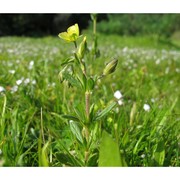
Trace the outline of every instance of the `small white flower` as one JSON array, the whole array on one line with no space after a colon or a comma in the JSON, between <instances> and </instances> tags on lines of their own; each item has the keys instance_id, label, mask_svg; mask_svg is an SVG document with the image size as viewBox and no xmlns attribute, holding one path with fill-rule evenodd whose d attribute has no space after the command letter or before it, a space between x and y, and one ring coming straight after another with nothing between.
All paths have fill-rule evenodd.
<instances>
[{"instance_id":1,"label":"small white flower","mask_svg":"<svg viewBox=\"0 0 180 180\"><path fill-rule=\"evenodd\" d=\"M16 85L11 88L11 93L13 93L17 91L18 90L18 86Z\"/></svg>"},{"instance_id":2,"label":"small white flower","mask_svg":"<svg viewBox=\"0 0 180 180\"><path fill-rule=\"evenodd\" d=\"M0 148L0 156L2 154L2 150Z\"/></svg>"},{"instance_id":3,"label":"small white flower","mask_svg":"<svg viewBox=\"0 0 180 180\"><path fill-rule=\"evenodd\" d=\"M155 63L158 65L159 63L160 65L160 59L157 59Z\"/></svg>"},{"instance_id":4,"label":"small white flower","mask_svg":"<svg viewBox=\"0 0 180 180\"><path fill-rule=\"evenodd\" d=\"M53 81L52 86L55 87L56 83L54 82Z\"/></svg>"},{"instance_id":5,"label":"small white flower","mask_svg":"<svg viewBox=\"0 0 180 180\"><path fill-rule=\"evenodd\" d=\"M16 84L19 85L21 84L23 80L21 79L20 79L16 81Z\"/></svg>"},{"instance_id":6,"label":"small white flower","mask_svg":"<svg viewBox=\"0 0 180 180\"><path fill-rule=\"evenodd\" d=\"M24 81L25 86L26 85L30 83L30 79L28 78L27 77Z\"/></svg>"},{"instance_id":7,"label":"small white flower","mask_svg":"<svg viewBox=\"0 0 180 180\"><path fill-rule=\"evenodd\" d=\"M0 87L0 92L6 91L5 90L5 88L1 86Z\"/></svg>"},{"instance_id":8,"label":"small white flower","mask_svg":"<svg viewBox=\"0 0 180 180\"><path fill-rule=\"evenodd\" d=\"M30 69L32 69L34 65L34 61L30 61L28 69L32 70Z\"/></svg>"},{"instance_id":9,"label":"small white flower","mask_svg":"<svg viewBox=\"0 0 180 180\"><path fill-rule=\"evenodd\" d=\"M30 61L29 65L32 66L34 65L34 61Z\"/></svg>"},{"instance_id":10,"label":"small white flower","mask_svg":"<svg viewBox=\"0 0 180 180\"><path fill-rule=\"evenodd\" d=\"M118 90L114 93L114 97L119 100L121 97L122 99L122 95L120 91Z\"/></svg>"},{"instance_id":11,"label":"small white flower","mask_svg":"<svg viewBox=\"0 0 180 180\"><path fill-rule=\"evenodd\" d=\"M16 63L19 64L20 62L20 60L16 60Z\"/></svg>"},{"instance_id":12,"label":"small white flower","mask_svg":"<svg viewBox=\"0 0 180 180\"><path fill-rule=\"evenodd\" d=\"M142 154L141 157L142 158L144 159L146 155L144 154Z\"/></svg>"},{"instance_id":13,"label":"small white flower","mask_svg":"<svg viewBox=\"0 0 180 180\"><path fill-rule=\"evenodd\" d=\"M118 100L118 103L120 106L123 105L123 101L121 100L122 99Z\"/></svg>"},{"instance_id":14,"label":"small white flower","mask_svg":"<svg viewBox=\"0 0 180 180\"><path fill-rule=\"evenodd\" d=\"M15 72L15 70L9 70L9 73L14 74Z\"/></svg>"},{"instance_id":15,"label":"small white flower","mask_svg":"<svg viewBox=\"0 0 180 180\"><path fill-rule=\"evenodd\" d=\"M124 47L122 51L124 52L124 53L128 51L128 47Z\"/></svg>"},{"instance_id":16,"label":"small white flower","mask_svg":"<svg viewBox=\"0 0 180 180\"><path fill-rule=\"evenodd\" d=\"M36 80L32 80L32 84L35 85L36 84Z\"/></svg>"},{"instance_id":17,"label":"small white flower","mask_svg":"<svg viewBox=\"0 0 180 180\"><path fill-rule=\"evenodd\" d=\"M150 111L150 106L148 104L144 104L143 109L148 112Z\"/></svg>"}]
</instances>

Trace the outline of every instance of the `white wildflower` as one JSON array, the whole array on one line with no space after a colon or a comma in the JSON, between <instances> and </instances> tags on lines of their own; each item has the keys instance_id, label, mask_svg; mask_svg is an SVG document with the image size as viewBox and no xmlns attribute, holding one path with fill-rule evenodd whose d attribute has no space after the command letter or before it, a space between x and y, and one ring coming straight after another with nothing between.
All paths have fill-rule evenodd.
<instances>
[{"instance_id":1,"label":"white wildflower","mask_svg":"<svg viewBox=\"0 0 180 180\"><path fill-rule=\"evenodd\" d=\"M118 103L120 106L123 105L123 102L121 98L119 101L118 99Z\"/></svg>"},{"instance_id":2,"label":"white wildflower","mask_svg":"<svg viewBox=\"0 0 180 180\"><path fill-rule=\"evenodd\" d=\"M120 91L118 90L114 93L114 97L118 100L118 103L120 106L123 105L123 101L122 97L123 97Z\"/></svg>"},{"instance_id":3,"label":"white wildflower","mask_svg":"<svg viewBox=\"0 0 180 180\"><path fill-rule=\"evenodd\" d=\"M18 90L18 86L16 85L11 88L11 93L13 93L17 91Z\"/></svg>"},{"instance_id":4,"label":"white wildflower","mask_svg":"<svg viewBox=\"0 0 180 180\"><path fill-rule=\"evenodd\" d=\"M144 154L142 154L141 157L142 158L144 159L146 155Z\"/></svg>"},{"instance_id":5,"label":"white wildflower","mask_svg":"<svg viewBox=\"0 0 180 180\"><path fill-rule=\"evenodd\" d=\"M32 84L35 85L36 84L36 80L32 80Z\"/></svg>"},{"instance_id":6,"label":"white wildflower","mask_svg":"<svg viewBox=\"0 0 180 180\"><path fill-rule=\"evenodd\" d=\"M30 69L32 69L34 65L34 61L30 61L28 69L32 70Z\"/></svg>"},{"instance_id":7,"label":"white wildflower","mask_svg":"<svg viewBox=\"0 0 180 180\"><path fill-rule=\"evenodd\" d=\"M55 87L56 85L55 81L54 83L53 81L52 86Z\"/></svg>"},{"instance_id":8,"label":"white wildflower","mask_svg":"<svg viewBox=\"0 0 180 180\"><path fill-rule=\"evenodd\" d=\"M155 63L158 65L159 63L160 65L160 59L157 59Z\"/></svg>"},{"instance_id":9,"label":"white wildflower","mask_svg":"<svg viewBox=\"0 0 180 180\"><path fill-rule=\"evenodd\" d=\"M148 104L144 104L143 109L148 112L150 111L150 106Z\"/></svg>"},{"instance_id":10,"label":"white wildflower","mask_svg":"<svg viewBox=\"0 0 180 180\"><path fill-rule=\"evenodd\" d=\"M20 62L20 60L16 60L16 63L19 64Z\"/></svg>"},{"instance_id":11,"label":"white wildflower","mask_svg":"<svg viewBox=\"0 0 180 180\"><path fill-rule=\"evenodd\" d=\"M6 91L5 90L5 88L1 86L0 87L0 92Z\"/></svg>"},{"instance_id":12,"label":"white wildflower","mask_svg":"<svg viewBox=\"0 0 180 180\"><path fill-rule=\"evenodd\" d=\"M9 70L9 73L14 74L15 74L15 70Z\"/></svg>"},{"instance_id":13,"label":"white wildflower","mask_svg":"<svg viewBox=\"0 0 180 180\"><path fill-rule=\"evenodd\" d=\"M122 51L124 52L124 53L128 51L128 47L124 47Z\"/></svg>"},{"instance_id":14,"label":"white wildflower","mask_svg":"<svg viewBox=\"0 0 180 180\"><path fill-rule=\"evenodd\" d=\"M122 95L120 91L118 90L114 93L114 97L119 100L121 97L122 99Z\"/></svg>"},{"instance_id":15,"label":"white wildflower","mask_svg":"<svg viewBox=\"0 0 180 180\"><path fill-rule=\"evenodd\" d=\"M25 86L26 85L30 83L30 79L28 78L27 77L24 81Z\"/></svg>"},{"instance_id":16,"label":"white wildflower","mask_svg":"<svg viewBox=\"0 0 180 180\"><path fill-rule=\"evenodd\" d=\"M19 85L22 83L23 79L20 79L16 81L16 84Z\"/></svg>"}]
</instances>

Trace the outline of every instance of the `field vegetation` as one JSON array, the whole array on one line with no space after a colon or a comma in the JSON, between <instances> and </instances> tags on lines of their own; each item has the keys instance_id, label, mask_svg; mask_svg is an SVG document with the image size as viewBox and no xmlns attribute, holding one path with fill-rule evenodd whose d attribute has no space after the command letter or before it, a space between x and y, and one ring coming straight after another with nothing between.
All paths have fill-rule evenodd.
<instances>
[{"instance_id":1,"label":"field vegetation","mask_svg":"<svg viewBox=\"0 0 180 180\"><path fill-rule=\"evenodd\" d=\"M71 74L65 76L66 81L62 80L59 74L63 68L62 63L69 63L70 59L74 53L74 44L65 42L58 37L31 38L25 37L0 37L0 166L82 166L176 166L180 166L180 98L180 53L177 42L173 41L177 46L160 41L156 36L126 36L97 34L98 40L97 51L93 52L94 36L91 31L82 31L83 36L76 40L79 46L86 34L88 51L84 55L88 77L85 81L86 85L85 91L81 89L74 74L67 67L66 72ZM87 114L85 95L87 88L91 94L89 114L90 121L86 122ZM113 59L117 59L118 63L114 72L107 74L104 70ZM103 72L108 76L94 80L95 78L101 76ZM81 73L79 68L76 72Z\"/></svg>"}]
</instances>

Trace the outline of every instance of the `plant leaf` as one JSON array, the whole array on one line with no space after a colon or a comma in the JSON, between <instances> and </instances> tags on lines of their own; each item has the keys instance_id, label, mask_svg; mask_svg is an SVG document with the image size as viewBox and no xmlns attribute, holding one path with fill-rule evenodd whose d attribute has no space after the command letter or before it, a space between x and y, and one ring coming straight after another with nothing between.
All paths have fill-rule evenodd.
<instances>
[{"instance_id":1,"label":"plant leaf","mask_svg":"<svg viewBox=\"0 0 180 180\"><path fill-rule=\"evenodd\" d=\"M79 120L76 116L68 115L61 115L61 117L67 119L76 121L80 121Z\"/></svg>"},{"instance_id":2,"label":"plant leaf","mask_svg":"<svg viewBox=\"0 0 180 180\"><path fill-rule=\"evenodd\" d=\"M107 113L111 111L113 107L118 103L114 102L112 103L100 112L95 118L95 120L97 120L101 118L107 114Z\"/></svg>"},{"instance_id":3,"label":"plant leaf","mask_svg":"<svg viewBox=\"0 0 180 180\"><path fill-rule=\"evenodd\" d=\"M154 158L158 165L159 166L163 166L164 161L165 157L164 140L163 142L163 140L159 142L156 149L154 154Z\"/></svg>"},{"instance_id":4,"label":"plant leaf","mask_svg":"<svg viewBox=\"0 0 180 180\"><path fill-rule=\"evenodd\" d=\"M72 62L74 62L74 57L68 57L70 58L66 58L62 63L61 66L67 65L68 64Z\"/></svg>"},{"instance_id":5,"label":"plant leaf","mask_svg":"<svg viewBox=\"0 0 180 180\"><path fill-rule=\"evenodd\" d=\"M118 145L106 131L103 131L101 145L100 143L99 160L98 166L101 167L120 167L127 166L125 160L121 156Z\"/></svg>"},{"instance_id":6,"label":"plant leaf","mask_svg":"<svg viewBox=\"0 0 180 180\"><path fill-rule=\"evenodd\" d=\"M80 80L74 77L70 74L65 72L64 74L63 74L65 79L73 86L77 87L78 88L82 88L82 85L80 81L78 81Z\"/></svg>"},{"instance_id":7,"label":"plant leaf","mask_svg":"<svg viewBox=\"0 0 180 180\"><path fill-rule=\"evenodd\" d=\"M81 122L85 122L86 121L86 117L84 111L85 113L83 105L80 103L79 104L73 107L74 108L74 112L75 112L77 116L80 121Z\"/></svg>"},{"instance_id":8,"label":"plant leaf","mask_svg":"<svg viewBox=\"0 0 180 180\"><path fill-rule=\"evenodd\" d=\"M80 128L79 129L78 123L73 121L74 120L70 120L70 124L69 122L70 126L70 128L72 132L78 140L82 143L83 143L83 139Z\"/></svg>"},{"instance_id":9,"label":"plant leaf","mask_svg":"<svg viewBox=\"0 0 180 180\"><path fill-rule=\"evenodd\" d=\"M89 78L87 82L87 86L89 91L93 90L95 83L93 79L91 78Z\"/></svg>"}]
</instances>

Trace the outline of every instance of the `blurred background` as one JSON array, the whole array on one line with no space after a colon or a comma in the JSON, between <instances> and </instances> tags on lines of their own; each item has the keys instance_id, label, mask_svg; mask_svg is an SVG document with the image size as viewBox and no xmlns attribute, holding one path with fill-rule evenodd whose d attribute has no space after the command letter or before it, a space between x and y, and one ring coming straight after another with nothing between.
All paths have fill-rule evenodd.
<instances>
[{"instance_id":1,"label":"blurred background","mask_svg":"<svg viewBox=\"0 0 180 180\"><path fill-rule=\"evenodd\" d=\"M98 25L97 29L99 33L112 34L118 34L124 36L130 36L156 34L166 37L171 37L173 36L180 39L180 14L98 14ZM51 35L57 35L59 32L64 31L71 25L75 23L78 23L82 30L90 28L92 27L91 21L90 14L0 14L0 36L31 36L35 37Z\"/></svg>"}]
</instances>

